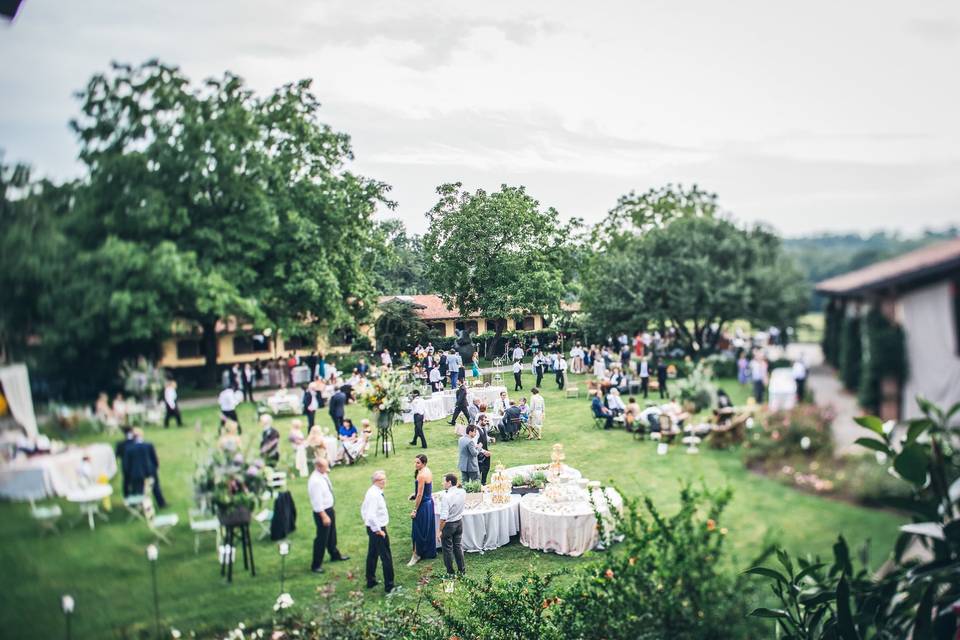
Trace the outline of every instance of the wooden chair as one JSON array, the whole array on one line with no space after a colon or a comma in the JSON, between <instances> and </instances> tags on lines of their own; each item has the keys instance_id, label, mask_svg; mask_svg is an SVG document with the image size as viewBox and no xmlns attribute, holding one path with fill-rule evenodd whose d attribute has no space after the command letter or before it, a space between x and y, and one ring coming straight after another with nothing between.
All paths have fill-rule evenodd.
<instances>
[{"instance_id":1,"label":"wooden chair","mask_svg":"<svg viewBox=\"0 0 960 640\"><path fill-rule=\"evenodd\" d=\"M574 398L579 399L580 393L578 387L575 386L565 387L565 398L568 399Z\"/></svg>"},{"instance_id":2,"label":"wooden chair","mask_svg":"<svg viewBox=\"0 0 960 640\"><path fill-rule=\"evenodd\" d=\"M30 509L32 518L40 525L42 531L50 533L58 534L57 522L62 516L62 510L60 506L56 504L52 504L47 506L37 506L34 500L30 498Z\"/></svg>"},{"instance_id":3,"label":"wooden chair","mask_svg":"<svg viewBox=\"0 0 960 640\"><path fill-rule=\"evenodd\" d=\"M152 492L153 480L148 478L145 482L144 487L142 506L144 520L149 530L155 535L157 539L170 545L170 541L166 534L179 523L179 518L177 514L157 514L153 503Z\"/></svg>"}]
</instances>

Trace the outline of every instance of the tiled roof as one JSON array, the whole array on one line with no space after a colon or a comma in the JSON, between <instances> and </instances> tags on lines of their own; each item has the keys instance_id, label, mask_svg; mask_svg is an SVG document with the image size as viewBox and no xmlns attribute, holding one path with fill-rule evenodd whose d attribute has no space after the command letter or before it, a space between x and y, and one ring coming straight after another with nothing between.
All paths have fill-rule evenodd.
<instances>
[{"instance_id":1,"label":"tiled roof","mask_svg":"<svg viewBox=\"0 0 960 640\"><path fill-rule=\"evenodd\" d=\"M403 295L381 296L378 301L379 305L396 300L412 303L418 310L420 317L425 321L463 318L458 309L447 307L438 294L422 294L420 295ZM580 311L580 302L562 303L562 309L574 312ZM480 313L472 313L469 317L480 317Z\"/></svg>"},{"instance_id":2,"label":"tiled roof","mask_svg":"<svg viewBox=\"0 0 960 640\"><path fill-rule=\"evenodd\" d=\"M932 277L960 268L960 237L927 246L891 259L876 263L860 269L827 279L817 284L816 289L820 293L840 295L845 294L856 294L897 285L905 285L928 277Z\"/></svg>"}]
</instances>

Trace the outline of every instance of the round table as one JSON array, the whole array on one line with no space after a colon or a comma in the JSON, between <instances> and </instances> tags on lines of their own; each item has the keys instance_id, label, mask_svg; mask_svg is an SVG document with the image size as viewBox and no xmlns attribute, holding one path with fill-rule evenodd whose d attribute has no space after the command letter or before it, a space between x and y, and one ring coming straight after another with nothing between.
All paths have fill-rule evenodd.
<instances>
[{"instance_id":1,"label":"round table","mask_svg":"<svg viewBox=\"0 0 960 640\"><path fill-rule=\"evenodd\" d=\"M91 530L95 530L95 517L99 517L107 521L106 515L101 512L99 506L102 501L112 495L113 489L111 485L105 484L95 484L84 488L73 491L65 497L70 502L78 504L82 519L85 514L87 517L89 526Z\"/></svg>"},{"instance_id":2,"label":"round table","mask_svg":"<svg viewBox=\"0 0 960 640\"><path fill-rule=\"evenodd\" d=\"M531 464L529 465L524 465L511 467L504 470L504 473L512 480L513 477L520 475L529 475L538 471L548 475L548 468L537 469L546 465L541 464L537 465ZM582 476L581 472L575 468L562 464L562 472L573 481L580 480Z\"/></svg>"},{"instance_id":3,"label":"round table","mask_svg":"<svg viewBox=\"0 0 960 640\"><path fill-rule=\"evenodd\" d=\"M520 516L521 522L520 543L529 548L555 552L562 555L579 556L596 546L600 538L593 506L587 500L561 503L553 503L541 494L527 494L520 500ZM620 512L622 509L622 498L613 488L605 488L606 497L610 504ZM594 489L592 494L601 516L610 512L600 489ZM604 517L605 526L609 526L608 519Z\"/></svg>"},{"instance_id":4,"label":"round table","mask_svg":"<svg viewBox=\"0 0 960 640\"><path fill-rule=\"evenodd\" d=\"M509 503L479 504L465 508L463 515L463 529L462 544L464 551L484 553L508 544L511 537L520 532L519 510L521 499L519 495L511 494ZM439 539L439 518L442 492L434 495L434 510Z\"/></svg>"}]
</instances>

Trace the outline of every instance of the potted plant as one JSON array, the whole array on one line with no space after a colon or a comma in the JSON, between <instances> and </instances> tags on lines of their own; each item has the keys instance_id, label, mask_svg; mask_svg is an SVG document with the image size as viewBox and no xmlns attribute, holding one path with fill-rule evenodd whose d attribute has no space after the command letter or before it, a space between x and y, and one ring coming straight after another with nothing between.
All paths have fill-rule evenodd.
<instances>
[{"instance_id":1,"label":"potted plant","mask_svg":"<svg viewBox=\"0 0 960 640\"><path fill-rule=\"evenodd\" d=\"M517 475L513 477L511 493L522 495L529 493L537 493L545 486L546 480L546 475L541 471L536 471L532 473L524 475Z\"/></svg>"},{"instance_id":2,"label":"potted plant","mask_svg":"<svg viewBox=\"0 0 960 640\"><path fill-rule=\"evenodd\" d=\"M219 451L215 451L199 465L195 477L195 495L208 495L220 521L225 526L245 524L250 522L253 510L258 506L261 494L267 487L264 462L260 458L246 459L242 453L230 454Z\"/></svg>"}]
</instances>

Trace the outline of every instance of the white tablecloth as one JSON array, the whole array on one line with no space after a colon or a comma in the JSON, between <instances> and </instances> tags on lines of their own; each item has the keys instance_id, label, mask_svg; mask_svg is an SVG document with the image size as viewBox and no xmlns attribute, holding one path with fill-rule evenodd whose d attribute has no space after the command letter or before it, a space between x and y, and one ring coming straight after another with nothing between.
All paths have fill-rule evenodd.
<instances>
[{"instance_id":1,"label":"white tablecloth","mask_svg":"<svg viewBox=\"0 0 960 640\"><path fill-rule=\"evenodd\" d=\"M464 509L462 545L465 552L480 552L489 551L508 544L511 537L519 533L520 527L519 511L521 495L511 494L509 503L495 504L482 504ZM439 533L439 516L442 493L434 495L434 510L437 529Z\"/></svg>"},{"instance_id":2,"label":"white tablecloth","mask_svg":"<svg viewBox=\"0 0 960 640\"><path fill-rule=\"evenodd\" d=\"M514 476L522 475L526 476L538 471L543 472L546 476L548 469L537 469L537 467L541 467L545 465L535 465L531 464L512 467L504 469L504 473L512 480ZM580 471L565 464L562 465L563 474L567 476L574 481L581 479L582 475Z\"/></svg>"},{"instance_id":3,"label":"white tablecloth","mask_svg":"<svg viewBox=\"0 0 960 640\"><path fill-rule=\"evenodd\" d=\"M281 414L289 414L298 415L302 413L302 394L290 391L279 391L267 398L266 402L271 411L274 415Z\"/></svg>"},{"instance_id":4,"label":"white tablecloth","mask_svg":"<svg viewBox=\"0 0 960 640\"><path fill-rule=\"evenodd\" d=\"M456 402L455 392L451 389L433 394L430 398L424 398L425 411L424 415L427 422L444 418L453 414ZM491 407L495 400L499 398L501 392L506 391L506 387L500 386L492 386L488 387L472 387L468 389L468 402L475 398ZM405 402L403 406L403 422L412 422L412 415L409 411L409 404Z\"/></svg>"},{"instance_id":5,"label":"white tablecloth","mask_svg":"<svg viewBox=\"0 0 960 640\"><path fill-rule=\"evenodd\" d=\"M81 488L80 468L85 454L90 456L93 481L102 474L111 479L118 471L113 448L106 444L95 444L85 447L73 447L57 454L35 456L25 459L19 459L8 465L0 467L0 497L16 500L40 499L55 496L66 496Z\"/></svg>"},{"instance_id":6,"label":"white tablecloth","mask_svg":"<svg viewBox=\"0 0 960 640\"><path fill-rule=\"evenodd\" d=\"M520 502L520 515L521 523L520 540L523 545L529 548L555 552L562 555L579 556L596 546L600 538L592 506L586 501L556 504L549 502L542 494L526 494ZM622 510L622 498L613 488L606 488L606 494L611 503L618 511ZM592 492L601 515L609 511L599 489Z\"/></svg>"}]
</instances>

